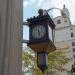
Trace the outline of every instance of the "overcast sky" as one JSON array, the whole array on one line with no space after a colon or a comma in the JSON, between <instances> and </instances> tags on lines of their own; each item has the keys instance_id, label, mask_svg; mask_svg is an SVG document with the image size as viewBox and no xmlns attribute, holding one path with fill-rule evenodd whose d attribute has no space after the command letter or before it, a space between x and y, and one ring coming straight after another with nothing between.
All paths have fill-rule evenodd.
<instances>
[{"instance_id":1,"label":"overcast sky","mask_svg":"<svg viewBox=\"0 0 75 75\"><path fill-rule=\"evenodd\" d=\"M47 9L54 7L57 8L55 7L62 9L64 4L65 4L68 9L70 13L70 18L73 25L75 25L75 0L23 0L23 19L24 21L28 18L35 16L39 15L38 14L37 12L40 8ZM23 30L25 33L23 35L23 39L28 39L29 35L28 34L28 28L24 28ZM59 14L55 13L57 14L52 14L55 15L57 16ZM58 11L59 11L59 10L58 9Z\"/></svg>"},{"instance_id":2,"label":"overcast sky","mask_svg":"<svg viewBox=\"0 0 75 75\"><path fill-rule=\"evenodd\" d=\"M37 15L37 12L39 8L48 9L54 7L61 8L59 9L63 8L63 4L65 4L68 9L70 13L70 17L73 25L74 23L75 25L75 0L24 0L23 4L23 8L24 12L23 10L23 16L24 18L22 19L26 20L26 19L35 15Z\"/></svg>"}]
</instances>

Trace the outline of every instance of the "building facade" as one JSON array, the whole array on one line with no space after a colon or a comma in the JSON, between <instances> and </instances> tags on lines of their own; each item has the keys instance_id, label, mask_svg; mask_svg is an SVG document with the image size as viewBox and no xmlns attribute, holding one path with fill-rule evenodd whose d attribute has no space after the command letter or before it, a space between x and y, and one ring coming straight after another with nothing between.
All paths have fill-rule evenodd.
<instances>
[{"instance_id":1,"label":"building facade","mask_svg":"<svg viewBox=\"0 0 75 75\"><path fill-rule=\"evenodd\" d=\"M70 19L70 15L68 10L65 6L64 4L63 9L61 9L61 11L62 15L57 17L54 19L54 23L56 24L55 35L55 43L57 50L61 50L65 52L66 57L70 58L71 59L73 60L71 61L64 66L69 72L71 69L71 67L74 61L75 57L75 25L72 25ZM62 72L61 75L63 75Z\"/></svg>"}]
</instances>

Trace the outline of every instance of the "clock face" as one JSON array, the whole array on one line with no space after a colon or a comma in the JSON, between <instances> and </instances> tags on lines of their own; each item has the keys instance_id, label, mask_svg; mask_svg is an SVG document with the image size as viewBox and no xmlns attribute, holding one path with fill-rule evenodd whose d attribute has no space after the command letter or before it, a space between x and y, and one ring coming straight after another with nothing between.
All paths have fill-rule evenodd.
<instances>
[{"instance_id":1,"label":"clock face","mask_svg":"<svg viewBox=\"0 0 75 75\"><path fill-rule=\"evenodd\" d=\"M46 35L46 30L45 26L41 25L38 25L34 27L32 31L32 35L34 38L39 39L43 37L44 37L45 33Z\"/></svg>"}]
</instances>

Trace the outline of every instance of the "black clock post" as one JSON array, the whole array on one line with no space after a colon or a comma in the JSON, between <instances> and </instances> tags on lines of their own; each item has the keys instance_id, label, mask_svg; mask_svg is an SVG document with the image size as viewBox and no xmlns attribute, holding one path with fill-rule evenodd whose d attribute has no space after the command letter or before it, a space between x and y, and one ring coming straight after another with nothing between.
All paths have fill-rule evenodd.
<instances>
[{"instance_id":1,"label":"black clock post","mask_svg":"<svg viewBox=\"0 0 75 75\"><path fill-rule=\"evenodd\" d=\"M27 20L27 21L29 24L29 43L26 44L31 48L36 52L37 52L37 66L42 70L43 74L46 69L47 69L48 65L48 53L49 53L56 50L56 47L54 45L54 36L55 24L54 23L48 14L49 13L43 14L43 10L41 9L37 12L40 14L36 17L34 17Z\"/></svg>"}]
</instances>

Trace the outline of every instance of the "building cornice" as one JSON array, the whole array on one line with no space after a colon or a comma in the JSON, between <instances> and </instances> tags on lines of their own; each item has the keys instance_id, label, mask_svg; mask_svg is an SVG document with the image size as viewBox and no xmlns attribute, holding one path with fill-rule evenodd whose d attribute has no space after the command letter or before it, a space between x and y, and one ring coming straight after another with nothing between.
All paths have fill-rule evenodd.
<instances>
[{"instance_id":1,"label":"building cornice","mask_svg":"<svg viewBox=\"0 0 75 75\"><path fill-rule=\"evenodd\" d=\"M55 28L55 30L59 30L64 29L75 27L75 25L69 25L71 26L61 27L59 28Z\"/></svg>"},{"instance_id":2,"label":"building cornice","mask_svg":"<svg viewBox=\"0 0 75 75\"><path fill-rule=\"evenodd\" d=\"M55 44L58 43L69 42L74 41L75 39L74 37L73 39L71 39L64 41L55 42Z\"/></svg>"}]
</instances>

